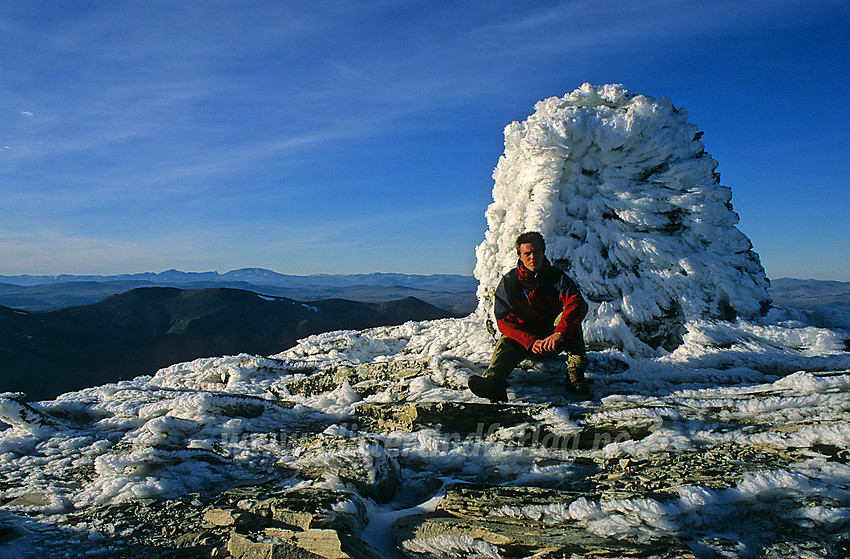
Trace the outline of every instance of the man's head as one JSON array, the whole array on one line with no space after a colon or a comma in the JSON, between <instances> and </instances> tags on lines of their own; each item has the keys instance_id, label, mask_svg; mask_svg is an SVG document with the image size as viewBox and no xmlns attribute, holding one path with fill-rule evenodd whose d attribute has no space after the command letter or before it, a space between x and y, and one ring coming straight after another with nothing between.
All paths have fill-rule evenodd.
<instances>
[{"instance_id":1,"label":"man's head","mask_svg":"<svg viewBox=\"0 0 850 559\"><path fill-rule=\"evenodd\" d=\"M545 243L544 239L540 233L532 231L524 233L518 237L515 244L518 256L523 265L532 272L537 272L543 267L545 260L544 251L545 253Z\"/></svg>"}]
</instances>

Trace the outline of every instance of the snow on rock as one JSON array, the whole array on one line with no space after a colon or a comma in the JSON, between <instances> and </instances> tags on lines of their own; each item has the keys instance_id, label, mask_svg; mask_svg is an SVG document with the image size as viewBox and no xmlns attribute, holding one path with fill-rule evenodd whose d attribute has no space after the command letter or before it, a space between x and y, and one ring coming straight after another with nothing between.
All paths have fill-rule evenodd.
<instances>
[{"instance_id":1,"label":"snow on rock","mask_svg":"<svg viewBox=\"0 0 850 559\"><path fill-rule=\"evenodd\" d=\"M63 395L54 401L25 403L17 393L0 397L2 421L10 426L0 433L1 514L37 517L47 526L72 527L84 540L83 552L97 554L103 545L148 545L163 538L162 531L145 532L143 520L155 513L141 503L154 499L170 503L171 529L187 537L211 529L200 520L208 506L222 508L222 490L234 495L230 507L290 525L307 517L298 535L319 527L363 534L350 545L379 547L376 553L350 556L502 556L510 547L583 549L588 554L628 550L634 557L648 557L661 546L677 557L688 557L686 547L714 546L721 536L751 554L766 549L779 534L833 551L844 545L841 535L850 523L849 421L850 354L820 343L826 332L800 324L794 327L749 322L695 323L675 353L641 358L614 351L590 352L591 396L580 402L559 392L563 369L526 364L511 377L509 405L493 406L469 394L463 381L485 366L494 345L479 316L312 336L272 358L243 355L196 360L167 367L154 375ZM66 534L42 528L29 544L44 556L76 556ZM227 525L215 528L214 546L223 549L233 537ZM391 536L376 527L387 517L398 518ZM554 527L551 539L540 538L540 527ZM774 556L797 557L801 547ZM306 391L304 379L323 377ZM315 493L327 496L325 505L316 504ZM439 503L426 511L420 503Z\"/></svg>"},{"instance_id":2,"label":"snow on rock","mask_svg":"<svg viewBox=\"0 0 850 559\"><path fill-rule=\"evenodd\" d=\"M610 343L631 353L648 354L660 346L671 351L680 344L685 322L698 318L728 319L759 316L769 306L768 281L748 238L735 227L739 219L730 206L731 189L721 185L715 162L705 151L696 125L689 123L687 111L674 107L669 99L630 94L621 85L592 86L587 84L562 98L553 97L536 103L534 114L522 123L514 122L505 128L505 151L494 172L493 202L486 211L488 226L484 241L478 246L475 275L479 282L479 313L487 314L492 306L492 294L501 276L516 264L515 238L524 231L539 231L546 237L548 257L572 276L592 305L584 325L586 341Z\"/></svg>"},{"instance_id":3,"label":"snow on rock","mask_svg":"<svg viewBox=\"0 0 850 559\"><path fill-rule=\"evenodd\" d=\"M727 189L718 185L692 125L668 101L628 95L620 86L585 87L564 98L543 101L528 122L507 127L505 155L499 163L486 240L478 247L479 311L467 317L313 335L275 356L222 356L175 364L149 376L65 394L52 401L29 402L19 393L0 393L0 557L137 557L159 549L245 557L279 553L361 558L526 556L733 557L840 557L850 548L850 352L845 350L849 331L814 327L776 307L763 316L765 278L746 238L735 230ZM563 393L564 363L525 361L510 378L509 403L491 404L466 390L468 378L486 368L495 344L485 324L488 292L513 262L515 235L530 228L546 234L550 256L572 274L595 304L585 326L588 340L618 346L588 351L590 394L581 398ZM652 350L659 337L678 345L672 352Z\"/></svg>"}]
</instances>

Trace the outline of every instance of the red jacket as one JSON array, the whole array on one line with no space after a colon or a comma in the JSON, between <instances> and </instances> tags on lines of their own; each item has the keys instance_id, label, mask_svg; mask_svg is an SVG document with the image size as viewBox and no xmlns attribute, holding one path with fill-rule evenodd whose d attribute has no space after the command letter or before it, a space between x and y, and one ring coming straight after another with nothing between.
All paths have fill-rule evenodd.
<instances>
[{"instance_id":1,"label":"red jacket","mask_svg":"<svg viewBox=\"0 0 850 559\"><path fill-rule=\"evenodd\" d=\"M503 276L495 293L494 311L499 331L504 335L518 342L530 351L534 341L547 337L556 331L563 333L565 341L571 339L587 312L588 306L574 281L561 270L547 264L536 274L529 271L519 261L518 266ZM554 322L560 313L562 315L556 326ZM526 278L525 282L520 280L520 275Z\"/></svg>"}]
</instances>

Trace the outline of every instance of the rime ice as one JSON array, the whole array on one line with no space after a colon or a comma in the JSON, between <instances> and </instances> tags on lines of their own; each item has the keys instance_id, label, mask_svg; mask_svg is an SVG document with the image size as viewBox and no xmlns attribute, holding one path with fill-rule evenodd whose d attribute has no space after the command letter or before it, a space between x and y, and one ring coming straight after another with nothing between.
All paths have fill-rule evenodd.
<instances>
[{"instance_id":1,"label":"rime ice","mask_svg":"<svg viewBox=\"0 0 850 559\"><path fill-rule=\"evenodd\" d=\"M20 393L0 394L0 498L0 521L18 529L0 543L0 557L35 550L33 556L105 556L102 518L88 511L147 499L216 498L227 488L260 485L295 494L307 488L338 492L332 513L359 519L353 536L378 549L376 556L502 557L525 547L472 533L446 533L438 522L450 516L441 508L455 486L484 485L479 494L545 494L545 498L502 502L488 512L487 525L533 523L534 545L546 546L545 534L574 533L618 540L617 546L680 539L705 556L828 557L811 550L845 545L850 516L850 382L850 318L833 330L806 325L793 310L776 307L759 317L767 298L764 274L746 238L736 230L727 189L719 185L692 124L667 101L627 95L620 86L585 87L566 97L542 101L527 122L507 127L505 156L499 162L485 240L478 248L479 310L468 317L315 335L274 356L226 356L176 364L148 376L62 395L53 401L27 403ZM509 407L516 418L511 425L485 418L493 407L466 390L467 379L487 365L495 342L486 329L489 291L514 260L513 239L526 228L545 233L550 257L566 267L595 305L584 327L587 339L620 347L589 351L591 396L579 403L560 393L564 371L551 363L524 363L512 378ZM454 417L481 424L478 433L463 432L447 413L415 425L411 410L461 410ZM367 409L395 412L395 423L369 424ZM392 521L408 519L407 537L393 541ZM656 341L675 350L653 351ZM603 437L613 429L630 437Z\"/></svg>"},{"instance_id":2,"label":"rime ice","mask_svg":"<svg viewBox=\"0 0 850 559\"><path fill-rule=\"evenodd\" d=\"M748 238L735 227L739 217L731 210L731 189L721 185L715 162L705 151L697 127L687 121L687 111L675 108L668 99L629 94L621 85L593 86L586 84L569 95L537 102L534 113L523 123L514 122L505 128L505 151L494 172L493 202L486 211L488 230L478 248L475 275L479 280L479 313L486 314L492 306L492 293L502 274L516 264L514 241L522 231L539 230L547 240L547 255L575 279L592 306L584 325L587 342L609 343L633 353L651 354L658 346L671 350L680 345L686 321L705 318L722 319L759 316L769 304L766 276Z\"/></svg>"}]
</instances>

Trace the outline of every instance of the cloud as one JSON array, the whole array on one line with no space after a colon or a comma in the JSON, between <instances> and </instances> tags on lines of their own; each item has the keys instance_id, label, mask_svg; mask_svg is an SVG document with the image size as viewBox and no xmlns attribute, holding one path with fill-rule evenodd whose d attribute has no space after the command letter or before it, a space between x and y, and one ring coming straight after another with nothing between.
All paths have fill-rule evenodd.
<instances>
[{"instance_id":1,"label":"cloud","mask_svg":"<svg viewBox=\"0 0 850 559\"><path fill-rule=\"evenodd\" d=\"M145 3L116 4L113 8L51 20L47 28L17 29L14 40L24 45L24 60L14 65L13 81L50 80L28 91L2 91L17 102L36 101L42 125L32 136L19 135L13 162L25 163L61 155L135 149L146 144L173 144L184 158L161 161L175 168L162 176L215 173L216 167L196 155L203 153L213 161L229 161L238 166L293 149L308 149L336 139L364 137L401 130L411 134L414 126L434 126L435 119L417 119L414 123L409 117L512 93L509 78L527 71L531 62L546 57L575 55L577 59L592 60L622 51L624 43L642 38L656 43L716 28L743 27L774 12L750 1L708 3L704 8L687 1L657 0L625 3L582 0L544 9L506 11L495 6L472 10L469 6L433 8L426 18L398 18L399 2L346 5L321 2L311 7L255 6L250 9L212 9L206 5L159 3L153 10ZM738 17L722 19L723 9L734 9ZM466 12L474 12L473 27L467 27ZM796 6L795 2L784 0L782 6Z\"/></svg>"},{"instance_id":2,"label":"cloud","mask_svg":"<svg viewBox=\"0 0 850 559\"><path fill-rule=\"evenodd\" d=\"M778 0L768 8L759 0L724 0L698 4L682 0L575 0L557 3L423 3L389 0L380 2L244 3L211 4L129 0L93 10L77 9L57 18L53 6L21 3L24 20L0 4L0 57L8 71L0 85L0 120L2 126L0 196L9 204L7 229L57 219L70 230L99 231L125 226L138 234L179 221L190 224L180 230L244 226L246 208L260 208L265 220L274 213L274 223L258 221L255 228L280 232L279 221L303 221L317 194L333 197L331 205L341 214L346 207L367 208L355 218L330 216L326 207L316 209L315 236L326 243L353 231L365 233L431 217L412 213L415 202L401 193L383 214L360 199L387 194L387 174L396 173L410 183L431 181L435 199L451 199L450 175L463 163L446 161L444 175L430 169L416 177L416 165L443 166L434 154L498 148L499 132L509 118L525 117L532 103L545 95L563 94L584 82L631 65L638 76L644 67L713 48L712 37L790 26L816 13L845 8L838 0L811 1ZM107 256L122 247L121 241L54 235L63 252ZM149 240L125 245L128 252L148 261L159 248ZM36 235L19 241L49 263L50 249L37 249L37 238L49 246L53 237ZM707 96L718 88L697 68L688 71ZM187 247L216 252L186 238ZM398 160L380 160L386 153L402 154ZM485 185L477 213L487 204ZM495 137L484 149L482 136Z\"/></svg>"}]
</instances>

